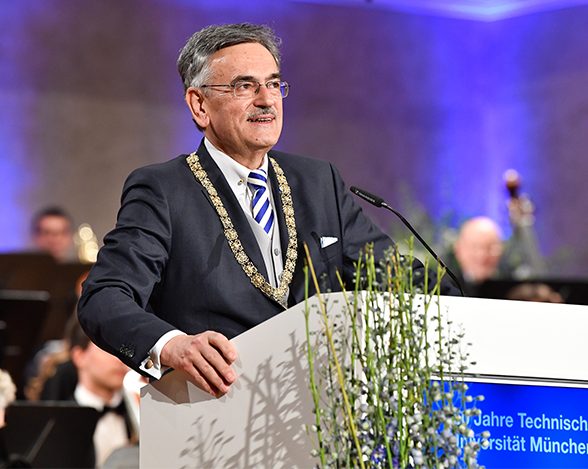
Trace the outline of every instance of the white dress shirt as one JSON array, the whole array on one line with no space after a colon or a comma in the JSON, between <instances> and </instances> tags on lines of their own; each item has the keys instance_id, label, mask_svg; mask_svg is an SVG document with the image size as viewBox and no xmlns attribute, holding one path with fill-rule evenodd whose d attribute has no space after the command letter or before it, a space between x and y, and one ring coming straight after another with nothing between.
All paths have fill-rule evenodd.
<instances>
[{"instance_id":1,"label":"white dress shirt","mask_svg":"<svg viewBox=\"0 0 588 469\"><path fill-rule=\"evenodd\" d=\"M125 420L123 416L113 412L108 412L99 419L96 425L93 437L95 452L95 461L96 467L102 466L110 454L116 449L126 446L129 442ZM90 407L94 408L99 412L103 412L105 405L116 407L122 402L123 398L122 392L116 393L109 403L105 403L101 398L90 391L85 386L78 384L74 392L74 400L81 406Z\"/></svg>"}]
</instances>

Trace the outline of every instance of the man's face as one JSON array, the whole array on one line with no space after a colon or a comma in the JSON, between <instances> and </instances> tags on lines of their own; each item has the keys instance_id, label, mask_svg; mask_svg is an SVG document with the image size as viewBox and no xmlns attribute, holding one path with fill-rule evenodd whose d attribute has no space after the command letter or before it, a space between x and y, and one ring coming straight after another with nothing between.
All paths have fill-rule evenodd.
<instances>
[{"instance_id":1,"label":"man's face","mask_svg":"<svg viewBox=\"0 0 588 469\"><path fill-rule=\"evenodd\" d=\"M83 384L94 393L101 395L102 391L111 392L115 392L121 389L125 375L128 371L128 367L121 362L118 358L104 351L91 342L86 349L74 348L77 353L71 355L78 370L80 381Z\"/></svg>"},{"instance_id":2,"label":"man's face","mask_svg":"<svg viewBox=\"0 0 588 469\"><path fill-rule=\"evenodd\" d=\"M257 160L277 143L282 129L282 97L271 93L265 86L261 86L258 93L250 98L235 98L231 88L207 88L206 92L193 90L188 92L187 99L191 106L194 118L204 130L205 135L214 146L243 164ZM230 84L240 80L252 80L264 84L268 81L280 77L278 67L271 53L263 46L257 43L246 43L225 48L217 52L211 58L210 64L211 74L206 84ZM195 113L195 105L198 109Z\"/></svg>"},{"instance_id":3,"label":"man's face","mask_svg":"<svg viewBox=\"0 0 588 469\"><path fill-rule=\"evenodd\" d=\"M455 247L455 253L461 269L466 277L473 281L480 282L484 281L492 277L496 273L503 250L502 242L499 235L491 228L481 224L469 227L461 235Z\"/></svg>"},{"instance_id":4,"label":"man's face","mask_svg":"<svg viewBox=\"0 0 588 469\"><path fill-rule=\"evenodd\" d=\"M39 220L33 241L36 247L40 250L49 254L59 261L65 261L73 244L73 239L72 228L68 219L60 216L48 215Z\"/></svg>"}]
</instances>

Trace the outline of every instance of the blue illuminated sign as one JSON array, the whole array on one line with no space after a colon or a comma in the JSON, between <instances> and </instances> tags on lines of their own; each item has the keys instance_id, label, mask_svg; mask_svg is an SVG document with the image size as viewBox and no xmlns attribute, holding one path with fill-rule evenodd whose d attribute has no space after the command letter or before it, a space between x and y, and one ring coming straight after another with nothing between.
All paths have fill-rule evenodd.
<instances>
[{"instance_id":1,"label":"blue illuminated sign","mask_svg":"<svg viewBox=\"0 0 588 469\"><path fill-rule=\"evenodd\" d=\"M483 413L471 421L471 426L477 436L486 430L491 433L488 448L481 450L478 460L480 464L492 469L511 468L588 468L588 389L525 385L476 383L468 383L470 395L484 395L485 400L478 404Z\"/></svg>"}]
</instances>

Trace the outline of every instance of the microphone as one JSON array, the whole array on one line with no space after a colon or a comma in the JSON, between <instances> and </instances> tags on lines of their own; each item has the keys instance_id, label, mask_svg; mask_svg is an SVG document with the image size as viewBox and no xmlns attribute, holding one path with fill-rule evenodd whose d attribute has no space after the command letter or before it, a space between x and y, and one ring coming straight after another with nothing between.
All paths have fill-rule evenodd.
<instances>
[{"instance_id":1,"label":"microphone","mask_svg":"<svg viewBox=\"0 0 588 469\"><path fill-rule=\"evenodd\" d=\"M351 185L350 191L354 194L375 206L387 209L396 215L403 223L415 236L433 257L445 270L458 287L462 296L466 297L460 283L457 278L453 273L426 242L406 219L399 212L388 205L383 198Z\"/></svg>"}]
</instances>

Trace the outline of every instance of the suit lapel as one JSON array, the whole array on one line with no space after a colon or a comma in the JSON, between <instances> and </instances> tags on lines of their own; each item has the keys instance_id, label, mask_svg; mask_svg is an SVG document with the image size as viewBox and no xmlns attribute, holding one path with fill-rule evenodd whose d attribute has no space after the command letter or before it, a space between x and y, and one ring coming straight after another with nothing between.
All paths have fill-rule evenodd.
<instances>
[{"instance_id":1,"label":"suit lapel","mask_svg":"<svg viewBox=\"0 0 588 469\"><path fill-rule=\"evenodd\" d=\"M261 251L251 228L242 208L225 178L222 173L209 154L203 142L202 142L197 152L201 165L206 172L210 180L220 197L239 236L240 241L247 255L262 275L268 280L268 275ZM202 189L209 201L211 200L204 188Z\"/></svg>"}]
</instances>

